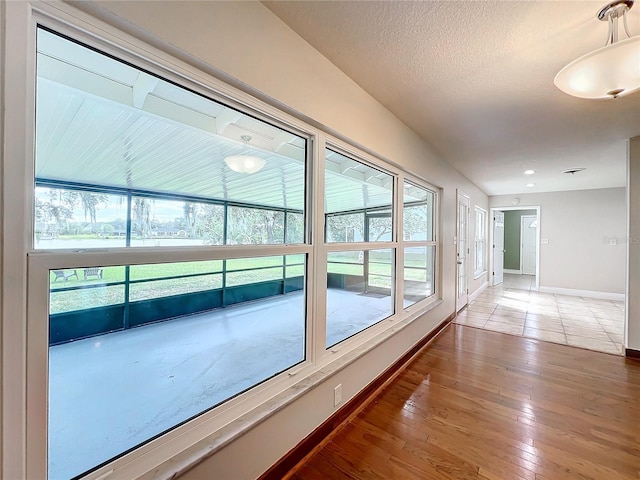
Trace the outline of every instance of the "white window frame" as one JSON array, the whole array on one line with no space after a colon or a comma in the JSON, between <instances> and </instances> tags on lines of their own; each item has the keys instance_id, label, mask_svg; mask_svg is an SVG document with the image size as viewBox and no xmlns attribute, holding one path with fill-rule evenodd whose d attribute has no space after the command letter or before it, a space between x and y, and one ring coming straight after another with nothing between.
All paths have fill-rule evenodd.
<instances>
[{"instance_id":1,"label":"white window frame","mask_svg":"<svg viewBox=\"0 0 640 480\"><path fill-rule=\"evenodd\" d=\"M474 279L476 279L483 275L487 272L487 254L486 256L487 248L487 211L479 206L475 206L475 224L474 247ZM479 246L481 243L481 252L480 257L478 254ZM479 265L479 259L481 263Z\"/></svg>"},{"instance_id":2,"label":"white window frame","mask_svg":"<svg viewBox=\"0 0 640 480\"><path fill-rule=\"evenodd\" d=\"M39 320L48 316L48 293L49 270L67 268L71 265L78 268L93 266L138 265L152 263L179 262L295 254L305 254L310 260L312 251L308 227L304 244L291 245L234 245L180 248L122 248L79 253L68 250L46 251L33 250L33 234L28 242L28 282L27 357L41 360L28 362L27 375L27 411L30 417L40 419L27 424L26 478L46 478L47 437L41 433L47 431L47 363L48 339L47 330ZM49 10L48 6L40 5L33 11L31 35L35 37L37 25L41 25L158 75L163 79L174 82L274 125L282 127L307 140L307 171L310 166L311 153L319 133L302 122L219 81L200 78L200 72L178 62L167 62L150 47L134 41L140 48L133 51L130 45L123 49L121 37L115 42L104 41L104 32L87 32L43 13L40 8ZM123 476L134 478L144 474L148 469L148 457L155 459L169 458L210 435L212 431L238 418L252 408L256 408L275 393L292 386L313 371L314 351L306 341L305 360L273 378L254 387L249 391L143 445L83 477L88 479L99 478L111 470L120 471ZM31 183L24 189L33 197L33 164L28 175ZM307 279L313 276L313 264L308 260L306 270ZM305 310L310 312L312 295L306 294ZM305 200L305 210L308 219L310 200ZM31 78L34 86L36 79L35 67ZM32 59L35 65L35 38ZM32 221L28 219L27 224L31 233ZM31 217L33 200L27 213ZM313 177L306 173L306 182ZM115 32L119 36L127 37L120 32ZM30 100L35 105L35 97Z\"/></svg>"},{"instance_id":3,"label":"white window frame","mask_svg":"<svg viewBox=\"0 0 640 480\"><path fill-rule=\"evenodd\" d=\"M400 272L397 277L401 279L399 287L401 291L400 301L401 305L404 298L404 254L405 248L410 246L419 247L434 247L435 251L434 256L434 269L433 294L405 308L405 312L411 312L422 309L425 305L429 305L441 299L441 292L440 249L438 236L439 228L439 208L440 190L418 178L406 174L400 175L401 187L399 193L400 201L399 205L402 207L398 216L398 227L401 232L399 244L400 253L398 262L402 262L399 265ZM433 236L432 240L410 240L406 239L403 227L404 223L404 204L403 191L405 182L409 183L433 193L432 220L432 230Z\"/></svg>"},{"instance_id":4,"label":"white window frame","mask_svg":"<svg viewBox=\"0 0 640 480\"><path fill-rule=\"evenodd\" d=\"M3 219L3 286L5 297L2 314L3 422L3 472L17 478L46 478L47 450L47 384L48 326L41 321L48 316L49 270L72 264L79 268L91 266L210 260L212 252L219 258L306 253L308 257L307 281L310 286L326 283L326 260L328 251L345 249L345 244L324 245L322 201L318 201L324 193L324 147L328 144L392 174L394 181L393 241L348 245L349 249L396 248L395 279L395 315L328 350L325 349L326 288L308 288L306 310L315 314L307 318L306 361L269 381L179 427L83 477L92 480L112 475L121 478L136 478L152 470L171 471L170 459L207 440L208 448L202 448L202 455L223 446L239 433L226 426L242 418L242 432L269 414L259 410L266 399L279 395L283 406L305 390L292 393L292 388L311 374L328 376L367 352L429 310L442 303L439 233L440 190L404 172L402 168L363 151L199 70L183 61L65 3L9 2L5 5L6 25L5 42L6 80L5 115L5 152L2 193L6 209L11 208L12 216ZM35 147L35 40L37 23L42 25L241 110L297 132L309 139L308 153L313 160L307 164L307 187L312 193L306 200L306 243L293 246L271 245L231 246L188 249L121 249L117 251L55 252L33 251L33 162L7 162L9 158L33 159ZM434 192L434 240L436 250L435 295L402 310L404 250L405 244L402 232L402 186L405 178Z\"/></svg>"}]
</instances>

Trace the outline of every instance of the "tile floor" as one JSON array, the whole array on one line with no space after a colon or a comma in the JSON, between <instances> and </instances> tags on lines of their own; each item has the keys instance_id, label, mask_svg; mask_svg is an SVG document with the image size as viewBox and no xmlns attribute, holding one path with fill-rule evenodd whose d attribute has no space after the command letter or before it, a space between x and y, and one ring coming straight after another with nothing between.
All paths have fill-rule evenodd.
<instances>
[{"instance_id":1,"label":"tile floor","mask_svg":"<svg viewBox=\"0 0 640 480\"><path fill-rule=\"evenodd\" d=\"M505 280L502 285L487 288L482 294L465 309L458 314L455 323L505 333L532 338L613 354L623 355L624 302L618 301L535 292L535 276L505 274Z\"/></svg>"}]
</instances>

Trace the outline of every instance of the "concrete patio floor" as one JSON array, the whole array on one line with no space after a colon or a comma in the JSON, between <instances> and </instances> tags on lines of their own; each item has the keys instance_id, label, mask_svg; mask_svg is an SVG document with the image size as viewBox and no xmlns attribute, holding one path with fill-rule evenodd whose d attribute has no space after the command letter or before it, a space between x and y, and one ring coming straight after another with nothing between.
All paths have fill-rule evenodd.
<instances>
[{"instance_id":1,"label":"concrete patio floor","mask_svg":"<svg viewBox=\"0 0 640 480\"><path fill-rule=\"evenodd\" d=\"M101 464L304 360L305 309L303 293L298 292L118 332L106 334L51 347L49 353L49 480L69 479ZM392 309L390 296L378 298L341 290L329 289L327 305L327 344L331 345L391 315Z\"/></svg>"}]
</instances>

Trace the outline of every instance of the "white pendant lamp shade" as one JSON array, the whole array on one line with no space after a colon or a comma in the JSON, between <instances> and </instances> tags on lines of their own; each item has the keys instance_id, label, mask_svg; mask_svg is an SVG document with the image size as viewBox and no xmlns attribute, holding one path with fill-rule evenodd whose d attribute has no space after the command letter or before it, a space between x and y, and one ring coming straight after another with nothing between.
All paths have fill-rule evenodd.
<instances>
[{"instance_id":1,"label":"white pendant lamp shade","mask_svg":"<svg viewBox=\"0 0 640 480\"><path fill-rule=\"evenodd\" d=\"M630 94L640 89L640 36L631 36L627 28L627 11L633 7L635 0L613 0L602 8L598 13L597 18L608 23L609 30L606 45L575 60L560 70L554 79L554 84L561 90L570 95L587 99L597 99L614 98ZM618 24L621 19L627 38L619 42L618 35Z\"/></svg>"},{"instance_id":2,"label":"white pendant lamp shade","mask_svg":"<svg viewBox=\"0 0 640 480\"><path fill-rule=\"evenodd\" d=\"M568 64L555 76L554 83L558 88L568 94L582 98L593 99L614 98L632 93L640 88L640 36L636 36L606 46L589 53Z\"/></svg>"},{"instance_id":3,"label":"white pendant lamp shade","mask_svg":"<svg viewBox=\"0 0 640 480\"><path fill-rule=\"evenodd\" d=\"M265 160L259 157L248 155L233 155L225 158L225 162L230 169L240 173L255 173L262 169L266 163Z\"/></svg>"},{"instance_id":4,"label":"white pendant lamp shade","mask_svg":"<svg viewBox=\"0 0 640 480\"><path fill-rule=\"evenodd\" d=\"M228 156L224 160L227 166L232 170L241 173L251 174L260 171L265 165L267 160L251 154L250 142L252 137L248 135L242 135L241 138L244 144L245 154Z\"/></svg>"}]
</instances>

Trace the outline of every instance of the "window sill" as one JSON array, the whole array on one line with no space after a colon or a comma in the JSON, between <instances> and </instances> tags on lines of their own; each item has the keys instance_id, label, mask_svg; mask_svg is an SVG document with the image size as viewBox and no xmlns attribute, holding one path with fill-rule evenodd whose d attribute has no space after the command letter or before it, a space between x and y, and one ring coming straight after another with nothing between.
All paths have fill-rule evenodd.
<instances>
[{"instance_id":1,"label":"window sill","mask_svg":"<svg viewBox=\"0 0 640 480\"><path fill-rule=\"evenodd\" d=\"M145 474L139 477L139 480L168 480L173 479L185 473L252 429L252 428L287 406L332 376L375 348L422 316L443 303L442 299L438 299L413 312L409 312L405 318L391 325L386 329L338 358L325 365L319 366L318 369L262 404L234 420L193 445L165 461Z\"/></svg>"}]
</instances>

